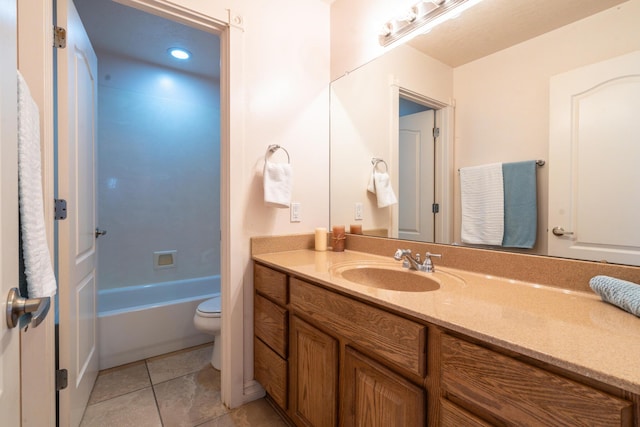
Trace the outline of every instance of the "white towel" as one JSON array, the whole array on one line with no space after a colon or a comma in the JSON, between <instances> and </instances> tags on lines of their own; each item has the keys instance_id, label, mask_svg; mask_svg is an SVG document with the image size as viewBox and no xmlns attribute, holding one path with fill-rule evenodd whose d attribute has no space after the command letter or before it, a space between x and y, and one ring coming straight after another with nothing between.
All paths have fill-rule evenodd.
<instances>
[{"instance_id":1,"label":"white towel","mask_svg":"<svg viewBox=\"0 0 640 427\"><path fill-rule=\"evenodd\" d=\"M367 188L368 191L375 194L377 198L377 204L378 208L382 208L390 206L397 203L397 199L390 182L390 178L387 172L377 172L374 165Z\"/></svg>"},{"instance_id":2,"label":"white towel","mask_svg":"<svg viewBox=\"0 0 640 427\"><path fill-rule=\"evenodd\" d=\"M23 251L28 292L30 298L40 298L55 295L57 287L47 243L44 220L43 197L41 178L41 162L39 120L39 114L37 105L31 96L26 82L18 71L18 156L19 178L19 198Z\"/></svg>"},{"instance_id":3,"label":"white towel","mask_svg":"<svg viewBox=\"0 0 640 427\"><path fill-rule=\"evenodd\" d=\"M292 168L290 164L286 163L273 163L265 160L263 175L264 199L266 205L279 208L288 208L291 202L292 184Z\"/></svg>"},{"instance_id":4,"label":"white towel","mask_svg":"<svg viewBox=\"0 0 640 427\"><path fill-rule=\"evenodd\" d=\"M502 245L504 230L504 196L502 166L501 162L480 166L460 168L462 223L461 221L461 238L463 243L494 245Z\"/></svg>"}]
</instances>

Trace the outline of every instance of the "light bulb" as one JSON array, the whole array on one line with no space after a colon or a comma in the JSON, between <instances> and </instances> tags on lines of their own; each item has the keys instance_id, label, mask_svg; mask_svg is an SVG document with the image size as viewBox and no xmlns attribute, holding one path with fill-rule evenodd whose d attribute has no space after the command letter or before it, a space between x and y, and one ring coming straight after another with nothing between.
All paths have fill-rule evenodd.
<instances>
[{"instance_id":1,"label":"light bulb","mask_svg":"<svg viewBox=\"0 0 640 427\"><path fill-rule=\"evenodd\" d=\"M190 58L192 54L188 51L184 49L180 48L171 48L169 49L168 50L169 54L173 57L180 60L186 60Z\"/></svg>"}]
</instances>

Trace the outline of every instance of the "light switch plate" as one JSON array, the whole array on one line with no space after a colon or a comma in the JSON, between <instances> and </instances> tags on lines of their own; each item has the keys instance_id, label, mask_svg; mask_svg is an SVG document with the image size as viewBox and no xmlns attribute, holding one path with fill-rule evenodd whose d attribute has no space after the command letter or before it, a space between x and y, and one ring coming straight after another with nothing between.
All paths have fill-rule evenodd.
<instances>
[{"instance_id":1,"label":"light switch plate","mask_svg":"<svg viewBox=\"0 0 640 427\"><path fill-rule=\"evenodd\" d=\"M290 222L301 222L301 204L298 202L292 202L290 206Z\"/></svg>"},{"instance_id":2,"label":"light switch plate","mask_svg":"<svg viewBox=\"0 0 640 427\"><path fill-rule=\"evenodd\" d=\"M361 203L355 203L355 220L363 220L363 204Z\"/></svg>"}]
</instances>

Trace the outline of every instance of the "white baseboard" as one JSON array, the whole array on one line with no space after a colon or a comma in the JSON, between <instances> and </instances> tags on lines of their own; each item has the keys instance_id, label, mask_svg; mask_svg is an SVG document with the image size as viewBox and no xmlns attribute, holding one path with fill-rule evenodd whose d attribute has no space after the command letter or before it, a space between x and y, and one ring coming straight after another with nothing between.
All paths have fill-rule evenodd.
<instances>
[{"instance_id":1,"label":"white baseboard","mask_svg":"<svg viewBox=\"0 0 640 427\"><path fill-rule=\"evenodd\" d=\"M245 404L258 399L264 397L266 393L264 389L258 382L254 380L249 381L244 383L243 402Z\"/></svg>"}]
</instances>

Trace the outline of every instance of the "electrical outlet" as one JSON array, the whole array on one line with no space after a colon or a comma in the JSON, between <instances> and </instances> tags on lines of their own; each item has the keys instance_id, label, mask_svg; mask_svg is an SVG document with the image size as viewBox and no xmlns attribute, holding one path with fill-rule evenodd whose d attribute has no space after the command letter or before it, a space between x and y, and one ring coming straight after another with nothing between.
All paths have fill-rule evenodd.
<instances>
[{"instance_id":1,"label":"electrical outlet","mask_svg":"<svg viewBox=\"0 0 640 427\"><path fill-rule=\"evenodd\" d=\"M363 204L358 202L359 203L355 203L355 220L363 220Z\"/></svg>"},{"instance_id":2,"label":"electrical outlet","mask_svg":"<svg viewBox=\"0 0 640 427\"><path fill-rule=\"evenodd\" d=\"M301 222L301 204L298 202L292 202L290 206L290 222Z\"/></svg>"}]
</instances>

